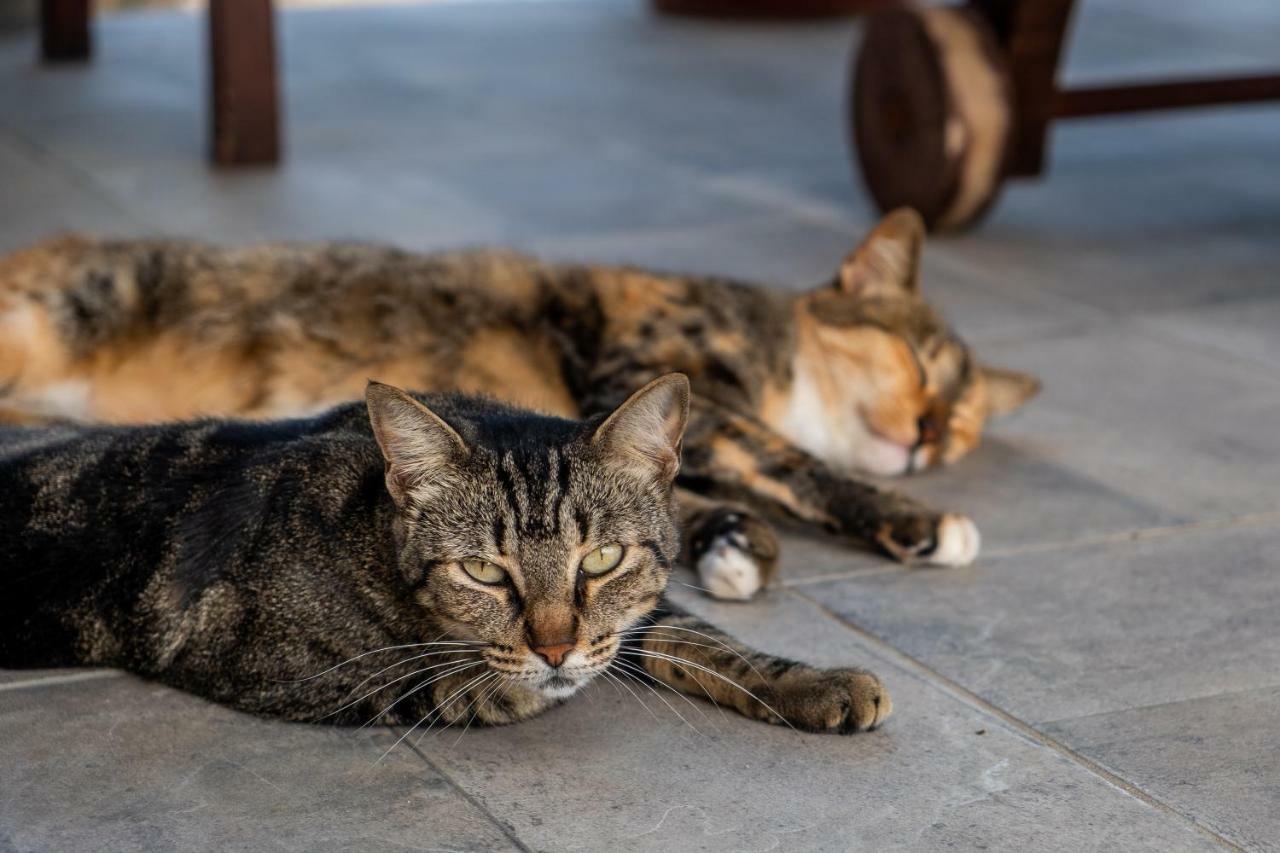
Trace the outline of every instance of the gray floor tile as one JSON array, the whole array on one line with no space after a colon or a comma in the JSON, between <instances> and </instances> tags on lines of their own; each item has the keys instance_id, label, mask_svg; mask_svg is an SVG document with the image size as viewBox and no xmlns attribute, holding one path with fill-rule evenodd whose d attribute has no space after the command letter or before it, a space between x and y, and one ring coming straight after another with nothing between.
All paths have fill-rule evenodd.
<instances>
[{"instance_id":1,"label":"gray floor tile","mask_svg":"<svg viewBox=\"0 0 1280 853\"><path fill-rule=\"evenodd\" d=\"M1112 849L1182 850L1208 848L1207 840L1141 802L1123 794L1069 760L875 656L850 633L795 598L779 597L764 605L715 605L691 596L692 605L756 645L829 665L864 664L884 677L895 700L895 714L880 731L846 738L800 734L708 710L696 710L674 695L666 697L698 733L652 695L645 694L654 721L632 696L604 685L542 718L511 728L468 732L460 742L448 731L423 743L426 754L487 808L509 819L521 839L534 849L595 850L934 850L955 847L1009 850ZM510 772L515 757L539 770L535 780ZM591 802L589 816L565 805ZM1053 804L1065 796L1072 804L1070 814Z\"/></svg>"},{"instance_id":2,"label":"gray floor tile","mask_svg":"<svg viewBox=\"0 0 1280 853\"><path fill-rule=\"evenodd\" d=\"M501 829L412 753L399 749L375 765L380 754L394 741L386 730L366 732L258 720L128 676L33 689L0 691L0 760L4 767L4 796L0 798L0 848L27 851L130 851L227 849L297 851L391 850L507 850L516 848Z\"/></svg>"},{"instance_id":3,"label":"gray floor tile","mask_svg":"<svg viewBox=\"0 0 1280 853\"><path fill-rule=\"evenodd\" d=\"M1247 849L1280 851L1280 819L1275 810L1280 793L1280 689L1271 688L1056 722L1045 728L1051 735L1105 766Z\"/></svg>"},{"instance_id":4,"label":"gray floor tile","mask_svg":"<svg viewBox=\"0 0 1280 853\"><path fill-rule=\"evenodd\" d=\"M1150 335L1142 324L1120 321L1097 324L1086 331L1046 336L1034 341L988 344L983 350L992 362L1014 366L1042 377L1045 389L1035 402L999 427L995 434L1020 447L1035 448L1035 464L1068 468L1074 477L1095 481L1114 492L1173 515L1196 519L1218 518L1280 509L1280 434L1258 427L1280 419L1280 380L1271 372L1215 349L1200 349L1176 338ZM1052 528L1056 520L1046 513L1044 526Z\"/></svg>"},{"instance_id":5,"label":"gray floor tile","mask_svg":"<svg viewBox=\"0 0 1280 853\"><path fill-rule=\"evenodd\" d=\"M49 156L47 152L7 133L0 127L0 173L4 187L0 194L0 252L9 251L61 232L84 230L120 234L144 227L128 208L116 205L92 188L84 178Z\"/></svg>"},{"instance_id":6,"label":"gray floor tile","mask_svg":"<svg viewBox=\"0 0 1280 853\"><path fill-rule=\"evenodd\" d=\"M1144 318L1145 325L1198 346L1213 348L1256 363L1270 370L1280 369L1280 296L1260 295L1255 298L1245 298L1200 304L1194 307L1150 315Z\"/></svg>"},{"instance_id":7,"label":"gray floor tile","mask_svg":"<svg viewBox=\"0 0 1280 853\"><path fill-rule=\"evenodd\" d=\"M1048 721L1280 684L1280 590L1274 582L1280 563L1276 548L1279 523L1224 530L1207 530L1134 541L988 558L969 568L940 571L902 571L867 574L802 587L803 593L1026 721Z\"/></svg>"}]
</instances>

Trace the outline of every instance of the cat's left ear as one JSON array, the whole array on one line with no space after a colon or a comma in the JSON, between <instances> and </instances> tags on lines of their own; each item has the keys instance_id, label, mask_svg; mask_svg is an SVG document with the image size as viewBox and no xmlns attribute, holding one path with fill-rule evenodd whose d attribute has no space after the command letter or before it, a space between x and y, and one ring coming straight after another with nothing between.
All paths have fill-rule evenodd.
<instances>
[{"instance_id":1,"label":"cat's left ear","mask_svg":"<svg viewBox=\"0 0 1280 853\"><path fill-rule=\"evenodd\" d=\"M986 406L988 416L999 416L1011 413L1022 406L1040 391L1042 384L1036 377L1021 372L982 365L979 369L984 381L986 392Z\"/></svg>"},{"instance_id":2,"label":"cat's left ear","mask_svg":"<svg viewBox=\"0 0 1280 853\"><path fill-rule=\"evenodd\" d=\"M837 279L837 286L842 292L859 296L886 296L911 294L918 291L920 260L926 231L924 221L913 208L899 208L886 215L857 249L846 258L841 267Z\"/></svg>"},{"instance_id":3,"label":"cat's left ear","mask_svg":"<svg viewBox=\"0 0 1280 853\"><path fill-rule=\"evenodd\" d=\"M690 387L687 377L679 373L672 373L655 379L633 394L596 429L591 440L593 445L615 460L636 471L667 482L674 480L679 469L681 442L688 418L690 399Z\"/></svg>"},{"instance_id":4,"label":"cat's left ear","mask_svg":"<svg viewBox=\"0 0 1280 853\"><path fill-rule=\"evenodd\" d=\"M468 453L467 445L454 429L428 408L400 389L370 380L366 390L366 400L373 431L386 462L386 486L397 506L404 506L413 490L422 486L444 469L462 460Z\"/></svg>"}]
</instances>

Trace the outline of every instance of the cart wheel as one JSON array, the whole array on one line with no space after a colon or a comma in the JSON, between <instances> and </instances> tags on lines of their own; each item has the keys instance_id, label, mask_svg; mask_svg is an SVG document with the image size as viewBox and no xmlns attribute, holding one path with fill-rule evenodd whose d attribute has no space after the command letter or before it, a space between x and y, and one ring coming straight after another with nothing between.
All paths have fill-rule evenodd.
<instances>
[{"instance_id":1,"label":"cart wheel","mask_svg":"<svg viewBox=\"0 0 1280 853\"><path fill-rule=\"evenodd\" d=\"M1013 121L1009 77L1000 46L986 19L970 8L933 7L922 9L903 8L879 13L868 19L861 50L856 58L850 94L850 116L863 178L877 205L884 211L907 205L918 210L931 230L959 230L977 221L994 201L1004 177L1003 165Z\"/></svg>"}]
</instances>

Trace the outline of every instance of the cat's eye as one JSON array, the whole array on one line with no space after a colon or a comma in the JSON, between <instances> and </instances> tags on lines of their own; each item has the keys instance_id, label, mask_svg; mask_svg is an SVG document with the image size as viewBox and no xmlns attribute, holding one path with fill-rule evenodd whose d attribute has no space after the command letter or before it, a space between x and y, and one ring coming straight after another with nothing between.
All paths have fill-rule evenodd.
<instances>
[{"instance_id":1,"label":"cat's eye","mask_svg":"<svg viewBox=\"0 0 1280 853\"><path fill-rule=\"evenodd\" d=\"M462 567L471 578L479 582L487 584L500 584L504 582L507 576L507 572L499 566L491 562L478 559L469 559L461 561Z\"/></svg>"},{"instance_id":2,"label":"cat's eye","mask_svg":"<svg viewBox=\"0 0 1280 853\"><path fill-rule=\"evenodd\" d=\"M580 567L585 574L592 576L600 575L617 567L622 559L624 550L621 545L611 544L597 548L586 555L582 560Z\"/></svg>"}]
</instances>

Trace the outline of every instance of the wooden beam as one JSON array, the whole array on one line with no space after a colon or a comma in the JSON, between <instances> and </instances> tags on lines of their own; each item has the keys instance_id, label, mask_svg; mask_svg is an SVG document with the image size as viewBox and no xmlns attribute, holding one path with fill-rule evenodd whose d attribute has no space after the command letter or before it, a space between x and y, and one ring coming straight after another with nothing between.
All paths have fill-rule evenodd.
<instances>
[{"instance_id":1,"label":"wooden beam","mask_svg":"<svg viewBox=\"0 0 1280 853\"><path fill-rule=\"evenodd\" d=\"M1071 89L1058 92L1052 111L1054 116L1063 118L1084 117L1118 113L1280 100L1280 74L1207 80L1168 81L1153 83Z\"/></svg>"},{"instance_id":2,"label":"wooden beam","mask_svg":"<svg viewBox=\"0 0 1280 853\"><path fill-rule=\"evenodd\" d=\"M1045 160L1048 128L1052 119L1057 91L1056 83L1060 56L1069 27L1074 0L970 0L971 4L989 18L1006 51L1013 89L1014 118L1005 173L1014 176L1034 176L1042 173Z\"/></svg>"},{"instance_id":3,"label":"wooden beam","mask_svg":"<svg viewBox=\"0 0 1280 853\"><path fill-rule=\"evenodd\" d=\"M46 62L68 62L89 60L91 53L91 41L89 25L90 13L89 0L41 0L41 57Z\"/></svg>"},{"instance_id":4,"label":"wooden beam","mask_svg":"<svg viewBox=\"0 0 1280 853\"><path fill-rule=\"evenodd\" d=\"M277 164L280 154L279 109L273 8L271 0L209 0L209 21L211 73L211 158L219 166Z\"/></svg>"}]
</instances>

